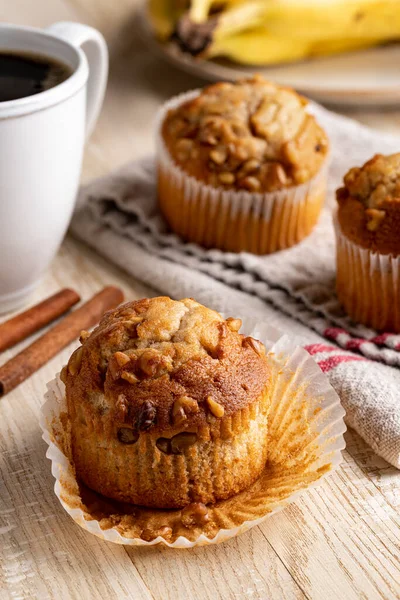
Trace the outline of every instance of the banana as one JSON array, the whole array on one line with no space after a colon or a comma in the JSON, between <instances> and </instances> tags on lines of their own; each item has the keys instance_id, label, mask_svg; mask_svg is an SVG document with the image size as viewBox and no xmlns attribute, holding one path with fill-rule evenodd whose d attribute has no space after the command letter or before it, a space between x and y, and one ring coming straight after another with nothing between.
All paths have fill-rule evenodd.
<instances>
[{"instance_id":1,"label":"banana","mask_svg":"<svg viewBox=\"0 0 400 600\"><path fill-rule=\"evenodd\" d=\"M207 20L209 15L210 10L213 4L213 0L192 0L190 5L189 14L190 18L193 23L201 23Z\"/></svg>"},{"instance_id":2,"label":"banana","mask_svg":"<svg viewBox=\"0 0 400 600\"><path fill-rule=\"evenodd\" d=\"M261 30L250 30L242 32L216 40L209 46L206 52L207 58L212 58L222 56L226 57L238 63L245 64L250 64L256 66L281 63L291 61L301 60L308 56L310 50L308 42L299 44L295 39L287 38L266 36L265 32L262 28Z\"/></svg>"},{"instance_id":3,"label":"banana","mask_svg":"<svg viewBox=\"0 0 400 600\"><path fill-rule=\"evenodd\" d=\"M326 0L322 2L309 1L305 2L294 2L290 0L286 2L272 2L264 23L270 33L276 35L293 35L298 39L338 39L342 38L353 39L361 39L380 38L389 40L400 38L400 5L398 0Z\"/></svg>"},{"instance_id":4,"label":"banana","mask_svg":"<svg viewBox=\"0 0 400 600\"><path fill-rule=\"evenodd\" d=\"M245 0L191 0L190 4L189 15L191 20L195 23L201 23L206 21L209 17L212 9L217 8L221 11L225 11L228 7L243 3Z\"/></svg>"},{"instance_id":5,"label":"banana","mask_svg":"<svg viewBox=\"0 0 400 600\"><path fill-rule=\"evenodd\" d=\"M149 20L157 38L163 41L167 41L175 30L176 23L181 15L188 9L189 4L189 0L148 0L147 11Z\"/></svg>"},{"instance_id":6,"label":"banana","mask_svg":"<svg viewBox=\"0 0 400 600\"><path fill-rule=\"evenodd\" d=\"M387 41L400 40L400 0L149 0L149 11L154 30L160 39L165 40L173 35L182 49L202 58L211 58L223 56L244 64L264 65L304 59L313 56L325 55L364 48Z\"/></svg>"},{"instance_id":7,"label":"banana","mask_svg":"<svg viewBox=\"0 0 400 600\"><path fill-rule=\"evenodd\" d=\"M214 38L221 37L228 35L232 35L238 31L246 30L263 24L269 10L269 3L263 0L251 0L233 6L222 13L217 18L217 24L214 33Z\"/></svg>"},{"instance_id":8,"label":"banana","mask_svg":"<svg viewBox=\"0 0 400 600\"><path fill-rule=\"evenodd\" d=\"M253 27L264 27L266 35L307 40L336 39L344 38L349 39L400 39L400 5L399 0L292 0L249 0L233 6L219 15L218 23L214 31L214 39L230 36L239 30L246 30Z\"/></svg>"},{"instance_id":9,"label":"banana","mask_svg":"<svg viewBox=\"0 0 400 600\"><path fill-rule=\"evenodd\" d=\"M375 44L382 43L381 39L358 40L350 39L312 41L281 37L267 36L264 29L252 30L237 33L214 42L207 50L207 58L212 58L222 56L226 57L238 63L246 65L261 66L278 64L320 56L334 55L339 53L364 49L371 46L371 42Z\"/></svg>"}]
</instances>

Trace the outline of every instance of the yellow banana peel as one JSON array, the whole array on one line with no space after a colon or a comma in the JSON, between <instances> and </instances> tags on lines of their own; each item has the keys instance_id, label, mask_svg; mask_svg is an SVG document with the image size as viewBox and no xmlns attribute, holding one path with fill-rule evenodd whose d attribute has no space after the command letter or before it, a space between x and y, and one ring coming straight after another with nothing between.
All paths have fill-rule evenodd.
<instances>
[{"instance_id":1,"label":"yellow banana peel","mask_svg":"<svg viewBox=\"0 0 400 600\"><path fill-rule=\"evenodd\" d=\"M175 29L176 23L181 15L184 13L187 8L188 3L184 0L148 0L147 8L148 8L147 12L150 23L157 38L163 41L167 41L173 33Z\"/></svg>"},{"instance_id":2,"label":"yellow banana peel","mask_svg":"<svg viewBox=\"0 0 400 600\"><path fill-rule=\"evenodd\" d=\"M296 40L292 38L265 36L265 29L258 30L252 30L235 34L216 41L207 49L207 58L211 58L223 56L243 65L264 66L284 63L322 56L326 56L368 48L373 44L382 43L381 39L358 40L350 39L309 41L305 40Z\"/></svg>"},{"instance_id":3,"label":"yellow banana peel","mask_svg":"<svg viewBox=\"0 0 400 600\"><path fill-rule=\"evenodd\" d=\"M388 41L400 40L400 0L149 0L149 11L154 29L159 38L165 40L173 33L184 50L205 58L224 56L242 64L267 65L360 49Z\"/></svg>"},{"instance_id":4,"label":"yellow banana peel","mask_svg":"<svg viewBox=\"0 0 400 600\"><path fill-rule=\"evenodd\" d=\"M234 5L220 13L214 33L215 39L231 35L237 31L241 31L256 27L264 27L266 35L289 37L308 40L335 39L343 38L348 39L400 39L400 0L324 0L320 1L310 0L244 0L241 4Z\"/></svg>"}]
</instances>

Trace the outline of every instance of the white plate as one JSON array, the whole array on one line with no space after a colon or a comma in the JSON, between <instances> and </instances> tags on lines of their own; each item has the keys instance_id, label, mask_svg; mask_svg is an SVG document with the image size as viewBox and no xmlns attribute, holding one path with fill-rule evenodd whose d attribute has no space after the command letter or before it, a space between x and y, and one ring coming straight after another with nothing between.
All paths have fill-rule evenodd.
<instances>
[{"instance_id":1,"label":"white plate","mask_svg":"<svg viewBox=\"0 0 400 600\"><path fill-rule=\"evenodd\" d=\"M274 67L245 67L226 60L201 61L183 53L174 44L161 44L155 38L146 16L145 5L138 10L138 20L141 32L152 49L173 64L192 74L211 81L226 80L235 80L256 72L280 84L293 87L320 102L344 105L389 105L400 104L400 43L341 55Z\"/></svg>"}]
</instances>

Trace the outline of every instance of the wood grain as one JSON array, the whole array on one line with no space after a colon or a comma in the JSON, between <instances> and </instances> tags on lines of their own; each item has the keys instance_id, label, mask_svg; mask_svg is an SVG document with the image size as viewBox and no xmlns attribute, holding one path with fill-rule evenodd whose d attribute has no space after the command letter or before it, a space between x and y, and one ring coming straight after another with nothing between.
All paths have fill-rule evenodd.
<instances>
[{"instance_id":1,"label":"wood grain","mask_svg":"<svg viewBox=\"0 0 400 600\"><path fill-rule=\"evenodd\" d=\"M76 344L71 344L32 377L0 401L0 599L45 599L224 600L279 600L308 598L319 600L400 599L399 541L400 537L400 477L398 472L374 454L354 432L348 431L343 465L319 487L308 492L284 511L271 517L261 526L223 545L186 551L173 551L163 548L140 549L126 548L104 542L82 530L66 515L52 491L54 483L45 454L46 446L42 439L37 419L47 383L65 363ZM80 20L100 28L106 36L112 53L110 81L103 112L85 153L83 181L105 173L130 159L149 153L153 148L151 123L156 108L169 96L202 83L177 71L152 57L136 35L133 14L135 0L34 0L0 0L0 20L44 27L57 20ZM31 299L31 305L63 287L74 287L85 300L105 285L119 285L129 299L154 295L154 291L129 277L80 243L67 238L47 275ZM400 110L373 111L350 114L379 129L400 133ZM2 364L33 340L35 336L1 355Z\"/></svg>"}]
</instances>

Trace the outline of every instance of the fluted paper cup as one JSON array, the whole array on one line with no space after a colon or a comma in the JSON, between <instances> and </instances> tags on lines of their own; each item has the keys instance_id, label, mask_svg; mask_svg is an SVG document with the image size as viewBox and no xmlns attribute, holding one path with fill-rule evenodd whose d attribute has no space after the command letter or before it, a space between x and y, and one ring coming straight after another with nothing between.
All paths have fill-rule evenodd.
<instances>
[{"instance_id":1,"label":"fluted paper cup","mask_svg":"<svg viewBox=\"0 0 400 600\"><path fill-rule=\"evenodd\" d=\"M273 389L268 432L270 443L268 459L264 472L252 486L234 497L208 506L208 523L188 529L181 523L182 510L156 510L115 502L89 490L77 481L71 456L69 423L66 405L64 385L58 376L49 383L41 413L41 424L44 439L49 446L46 455L51 460L51 471L56 480L54 490L63 507L76 523L86 530L105 540L126 545L153 545L161 543L174 548L189 548L199 545L215 544L229 539L261 523L269 516L281 509L309 487L317 484L341 462L341 451L345 446L343 435L345 430L343 409L336 393L318 366L304 349L293 346L289 339L264 323L256 323L250 319L243 319L242 331L262 341L266 346L273 376Z\"/></svg>"},{"instance_id":2,"label":"fluted paper cup","mask_svg":"<svg viewBox=\"0 0 400 600\"><path fill-rule=\"evenodd\" d=\"M162 135L162 126L168 111L199 95L200 91L196 90L174 97L160 108L156 121L156 139L158 182L158 197L160 208L171 229L186 241L198 244L207 248L215 248L232 252L247 251L256 254L267 254L293 246L309 235L317 222L325 199L328 167L328 158L317 174L306 183L269 193L253 193L246 191L227 190L221 187L214 187L199 181L185 173L173 160L164 142Z\"/></svg>"},{"instance_id":3,"label":"fluted paper cup","mask_svg":"<svg viewBox=\"0 0 400 600\"><path fill-rule=\"evenodd\" d=\"M347 238L341 230L337 217L335 217L335 225L337 248L337 281L336 286L338 298L349 316L356 322L361 323L378 331L400 333L400 256L386 255L361 247Z\"/></svg>"}]
</instances>

